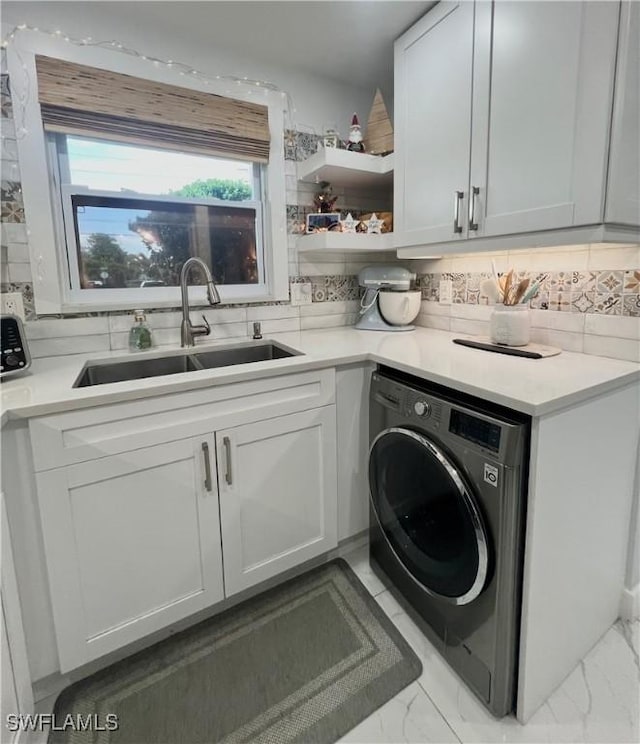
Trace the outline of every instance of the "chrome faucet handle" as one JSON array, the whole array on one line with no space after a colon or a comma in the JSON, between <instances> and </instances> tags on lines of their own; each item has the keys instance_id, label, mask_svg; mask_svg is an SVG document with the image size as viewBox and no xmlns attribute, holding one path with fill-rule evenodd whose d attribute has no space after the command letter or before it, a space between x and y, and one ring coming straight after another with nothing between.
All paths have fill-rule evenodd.
<instances>
[{"instance_id":1,"label":"chrome faucet handle","mask_svg":"<svg viewBox=\"0 0 640 744\"><path fill-rule=\"evenodd\" d=\"M211 327L203 313L202 318L204 322L204 325L194 325L189 322L190 329L192 336L210 335L211 331Z\"/></svg>"}]
</instances>

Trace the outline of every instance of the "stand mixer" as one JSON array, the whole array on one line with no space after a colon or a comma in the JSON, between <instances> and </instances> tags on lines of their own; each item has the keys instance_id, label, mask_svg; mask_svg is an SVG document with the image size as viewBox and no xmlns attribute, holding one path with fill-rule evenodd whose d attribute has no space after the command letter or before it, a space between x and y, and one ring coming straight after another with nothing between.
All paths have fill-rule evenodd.
<instances>
[{"instance_id":1,"label":"stand mixer","mask_svg":"<svg viewBox=\"0 0 640 744\"><path fill-rule=\"evenodd\" d=\"M368 266L361 270L358 275L359 285L365 289L361 302L360 317L354 328L361 330L392 331L409 331L415 328L410 324L420 311L420 290L409 290L417 275L402 267L390 265Z\"/></svg>"}]
</instances>

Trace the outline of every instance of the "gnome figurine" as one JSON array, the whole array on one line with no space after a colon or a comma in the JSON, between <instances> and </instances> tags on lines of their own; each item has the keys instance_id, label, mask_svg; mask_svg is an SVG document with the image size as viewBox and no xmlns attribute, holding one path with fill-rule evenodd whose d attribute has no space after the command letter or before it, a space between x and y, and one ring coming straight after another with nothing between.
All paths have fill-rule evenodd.
<instances>
[{"instance_id":1,"label":"gnome figurine","mask_svg":"<svg viewBox=\"0 0 640 744\"><path fill-rule=\"evenodd\" d=\"M358 118L356 112L353 115L346 149L352 151L361 153L365 151L362 134Z\"/></svg>"}]
</instances>

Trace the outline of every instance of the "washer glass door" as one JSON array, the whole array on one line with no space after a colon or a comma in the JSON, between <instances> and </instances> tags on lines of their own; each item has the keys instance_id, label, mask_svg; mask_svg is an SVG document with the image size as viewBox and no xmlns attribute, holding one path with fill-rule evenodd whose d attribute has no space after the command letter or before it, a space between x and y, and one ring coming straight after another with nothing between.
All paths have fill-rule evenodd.
<instances>
[{"instance_id":1,"label":"washer glass door","mask_svg":"<svg viewBox=\"0 0 640 744\"><path fill-rule=\"evenodd\" d=\"M485 584L488 567L488 551L486 530L475 500L455 464L443 450L423 434L399 426L383 431L374 441L369 456L369 481L372 504L378 521L390 546L408 571L429 593L455 604L467 604L479 595Z\"/></svg>"}]
</instances>

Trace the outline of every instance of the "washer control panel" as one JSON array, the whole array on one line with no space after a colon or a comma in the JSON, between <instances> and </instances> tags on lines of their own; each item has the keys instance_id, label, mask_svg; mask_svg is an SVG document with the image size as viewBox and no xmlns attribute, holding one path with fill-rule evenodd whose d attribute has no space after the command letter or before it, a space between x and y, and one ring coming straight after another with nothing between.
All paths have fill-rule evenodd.
<instances>
[{"instance_id":1,"label":"washer control panel","mask_svg":"<svg viewBox=\"0 0 640 744\"><path fill-rule=\"evenodd\" d=\"M428 418L431 414L432 409L430 403L425 400L416 400L413 406L413 409L415 414L421 417Z\"/></svg>"},{"instance_id":2,"label":"washer control panel","mask_svg":"<svg viewBox=\"0 0 640 744\"><path fill-rule=\"evenodd\" d=\"M488 403L486 411L481 400L477 403L455 400L456 391L452 391L447 398L427 388L427 384L417 379L415 385L396 379L382 371L372 373L370 399L372 405L392 410L397 414L392 420L393 425L405 425L437 436L439 441L452 448L478 452L491 459L489 464L495 468L495 462L508 466L518 466L522 459L524 449L528 444L528 422L519 414L514 413L514 419L507 414L491 410ZM492 468L487 468L484 481L494 486Z\"/></svg>"},{"instance_id":3,"label":"washer control panel","mask_svg":"<svg viewBox=\"0 0 640 744\"><path fill-rule=\"evenodd\" d=\"M437 399L419 391L407 389L407 402L406 415L421 426L437 430L440 425L442 410L441 402Z\"/></svg>"}]
</instances>

